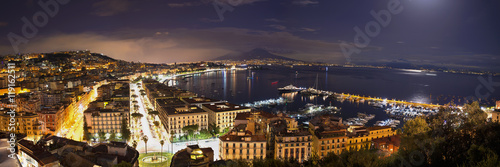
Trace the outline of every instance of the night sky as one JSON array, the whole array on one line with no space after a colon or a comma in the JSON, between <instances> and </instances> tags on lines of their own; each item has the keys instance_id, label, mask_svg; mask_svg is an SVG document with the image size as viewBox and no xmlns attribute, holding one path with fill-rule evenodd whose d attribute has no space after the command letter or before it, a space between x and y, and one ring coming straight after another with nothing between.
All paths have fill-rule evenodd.
<instances>
[{"instance_id":1,"label":"night sky","mask_svg":"<svg viewBox=\"0 0 500 167\"><path fill-rule=\"evenodd\" d=\"M19 42L19 53L88 49L94 52L106 54L114 58L132 61L163 63L210 60L220 56L248 51L257 48L263 48L275 54L295 59L336 63L346 63L347 59L340 46L355 47L356 27L364 32L367 24L375 22L380 26L379 33L369 37L370 42L349 57L351 63L364 64L410 63L420 65L430 65L459 68L469 68L500 71L500 39L500 1L496 0L301 0L218 0L219 4L214 7L214 0L101 0L11 0L2 2L0 13L0 32L3 36L0 41L0 54L11 54L15 52L9 39L15 34L14 42ZM371 12L380 13L391 8L391 4L394 9L399 9L399 13L391 13L391 20L384 26L377 23ZM38 15L37 33L29 31L28 36L23 35L23 16L33 25L33 15ZM39 3L56 2L59 7L57 12L47 14ZM218 16L217 7L221 10L232 8L222 14L223 20ZM48 19L44 20L46 14Z\"/></svg>"}]
</instances>

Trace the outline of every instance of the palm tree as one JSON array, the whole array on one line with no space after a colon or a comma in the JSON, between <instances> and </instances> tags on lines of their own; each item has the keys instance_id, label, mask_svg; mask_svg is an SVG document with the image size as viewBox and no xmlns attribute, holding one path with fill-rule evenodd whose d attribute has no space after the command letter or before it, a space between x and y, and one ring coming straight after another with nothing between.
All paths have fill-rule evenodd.
<instances>
[{"instance_id":1,"label":"palm tree","mask_svg":"<svg viewBox=\"0 0 500 167\"><path fill-rule=\"evenodd\" d=\"M136 149L137 145L138 144L136 140L135 139L132 143L133 148Z\"/></svg>"},{"instance_id":2,"label":"palm tree","mask_svg":"<svg viewBox=\"0 0 500 167\"><path fill-rule=\"evenodd\" d=\"M145 145L146 155L147 153L147 145L148 137L147 136L143 136L143 138L142 138L145 144Z\"/></svg>"},{"instance_id":3,"label":"palm tree","mask_svg":"<svg viewBox=\"0 0 500 167\"><path fill-rule=\"evenodd\" d=\"M174 154L173 151L173 143L174 135L174 131L172 130L170 134L170 140L169 138L171 145L171 149L172 151L171 150L172 154Z\"/></svg>"},{"instance_id":4,"label":"palm tree","mask_svg":"<svg viewBox=\"0 0 500 167\"><path fill-rule=\"evenodd\" d=\"M161 141L160 139L161 149L161 154L163 154L162 150L163 148L164 142L163 138ZM163 158L162 157L162 159L163 159Z\"/></svg>"}]
</instances>

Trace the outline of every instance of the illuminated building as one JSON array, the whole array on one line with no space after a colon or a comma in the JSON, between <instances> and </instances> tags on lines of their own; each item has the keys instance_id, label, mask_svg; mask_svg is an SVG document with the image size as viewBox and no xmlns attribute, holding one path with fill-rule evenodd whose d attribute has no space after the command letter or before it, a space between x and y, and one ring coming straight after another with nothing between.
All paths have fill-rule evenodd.
<instances>
[{"instance_id":1,"label":"illuminated building","mask_svg":"<svg viewBox=\"0 0 500 167\"><path fill-rule=\"evenodd\" d=\"M44 167L67 166L113 166L123 161L130 163L133 166L138 166L138 159L139 153L133 148L124 143L116 142L106 143L102 143L94 146L90 146L86 143L49 135L43 137L36 143L23 139L19 141L17 146L19 151L18 156L22 166L27 166L31 167L37 166Z\"/></svg>"},{"instance_id":2,"label":"illuminated building","mask_svg":"<svg viewBox=\"0 0 500 167\"><path fill-rule=\"evenodd\" d=\"M393 135L395 136L386 137L375 139L372 140L372 144L371 148L376 149L385 154L385 156L388 156L392 154L397 152L399 150L401 139L399 135Z\"/></svg>"},{"instance_id":3,"label":"illuminated building","mask_svg":"<svg viewBox=\"0 0 500 167\"><path fill-rule=\"evenodd\" d=\"M212 103L208 104L204 104L202 105L202 109L206 110L208 113L209 123L213 123L217 126L218 126L222 129L229 128L229 129L233 127L233 123L237 113L249 112L252 110L249 108L240 106L235 104L229 103Z\"/></svg>"},{"instance_id":4,"label":"illuminated building","mask_svg":"<svg viewBox=\"0 0 500 167\"><path fill-rule=\"evenodd\" d=\"M252 131L247 128L246 124L240 124L225 135L220 137L220 158L225 160L234 159L242 159L246 160L259 159L259 158L264 159L266 158L267 144L266 135L257 135L253 133L256 131Z\"/></svg>"},{"instance_id":5,"label":"illuminated building","mask_svg":"<svg viewBox=\"0 0 500 167\"><path fill-rule=\"evenodd\" d=\"M64 108L63 106L58 106L60 107L52 107L42 108L40 112L38 112L39 118L40 116L40 121L43 122L42 125L42 130L44 134L51 133L49 134L54 134L57 127L57 117L63 112Z\"/></svg>"},{"instance_id":6,"label":"illuminated building","mask_svg":"<svg viewBox=\"0 0 500 167\"><path fill-rule=\"evenodd\" d=\"M282 134L278 134L275 136L274 151L274 159L294 159L300 162L307 160L311 157L312 141L312 135L307 131L299 131L295 132Z\"/></svg>"},{"instance_id":7,"label":"illuminated building","mask_svg":"<svg viewBox=\"0 0 500 167\"><path fill-rule=\"evenodd\" d=\"M171 167L183 167L187 166L194 167L207 167L212 163L214 158L213 159L214 154L212 148L201 148L200 149L198 145L190 145L186 148L181 150L177 152L176 152L172 158Z\"/></svg>"},{"instance_id":8,"label":"illuminated building","mask_svg":"<svg viewBox=\"0 0 500 167\"><path fill-rule=\"evenodd\" d=\"M346 143L348 139L346 135L347 131L347 127L342 124L342 118L328 115L322 115L313 118L310 122L309 126L309 130L312 135L313 143L312 141L313 148L311 154L315 154L321 158L325 157L328 153L332 152L339 155L346 147Z\"/></svg>"},{"instance_id":9,"label":"illuminated building","mask_svg":"<svg viewBox=\"0 0 500 167\"><path fill-rule=\"evenodd\" d=\"M101 131L105 133L121 133L121 127L123 119L129 121L130 116L129 107L129 101L124 101L105 103L100 103L95 101L90 104L91 108L87 109L84 113L89 131L90 133L95 135ZM94 107L98 104L104 104L104 107Z\"/></svg>"},{"instance_id":10,"label":"illuminated building","mask_svg":"<svg viewBox=\"0 0 500 167\"><path fill-rule=\"evenodd\" d=\"M185 126L194 125L198 125L198 129L194 132L196 133L203 129L208 129L208 112L194 105L186 106L166 107L162 107L158 108L159 116L161 121L168 133L174 132L177 137L184 135L186 133L182 130Z\"/></svg>"},{"instance_id":11,"label":"illuminated building","mask_svg":"<svg viewBox=\"0 0 500 167\"><path fill-rule=\"evenodd\" d=\"M14 133L18 133L27 135L29 137L35 137L41 135L42 135L42 127L40 122L39 117L36 113L24 112L16 112L14 116L10 113L10 109L6 108L4 110L0 111L0 131L9 131ZM15 119L15 130L13 130L13 131L9 129L10 125L8 124L12 121L11 117Z\"/></svg>"}]
</instances>

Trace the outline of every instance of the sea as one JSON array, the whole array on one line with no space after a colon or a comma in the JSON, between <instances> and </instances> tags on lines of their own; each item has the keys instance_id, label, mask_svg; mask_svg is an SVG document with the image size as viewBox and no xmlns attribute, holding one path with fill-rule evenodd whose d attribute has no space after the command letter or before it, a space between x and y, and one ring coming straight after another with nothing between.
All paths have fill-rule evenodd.
<instances>
[{"instance_id":1,"label":"sea","mask_svg":"<svg viewBox=\"0 0 500 167\"><path fill-rule=\"evenodd\" d=\"M491 86L488 82L500 82L500 77L495 77L467 74L398 69L371 68L308 66L265 66L258 70L230 70L197 74L187 77L183 77L168 82L170 85L196 93L200 96L217 99L225 100L232 103L241 104L282 97L293 100L293 102L271 107L264 107L260 110L271 112L283 111L291 113L304 107L307 103L320 104L327 106L332 105L342 109L336 114L344 119L356 117L358 113L374 114L375 118L369 121L365 126L372 126L377 121L386 120L390 118L382 108L376 108L364 102L339 101L335 99L311 96L303 96L298 93L279 93L278 88L292 84L299 87L309 87L341 93L347 93L351 94L424 103L441 104L447 104L451 102L460 105L467 103L466 97L480 97L482 106L494 106L496 100L500 98L500 87ZM402 123L397 128L403 127L404 120L400 119Z\"/></svg>"}]
</instances>

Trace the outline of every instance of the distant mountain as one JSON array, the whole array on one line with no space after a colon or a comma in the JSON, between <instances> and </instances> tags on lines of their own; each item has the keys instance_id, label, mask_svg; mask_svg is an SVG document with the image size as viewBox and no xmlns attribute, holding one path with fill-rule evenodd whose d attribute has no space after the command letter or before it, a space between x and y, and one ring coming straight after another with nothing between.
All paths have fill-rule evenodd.
<instances>
[{"instance_id":1,"label":"distant mountain","mask_svg":"<svg viewBox=\"0 0 500 167\"><path fill-rule=\"evenodd\" d=\"M250 51L241 53L239 54L228 54L217 58L214 60L235 60L239 61L243 60L262 59L278 59L294 61L296 59L293 59L281 56L276 55L271 53L264 49L260 48L257 48Z\"/></svg>"}]
</instances>

